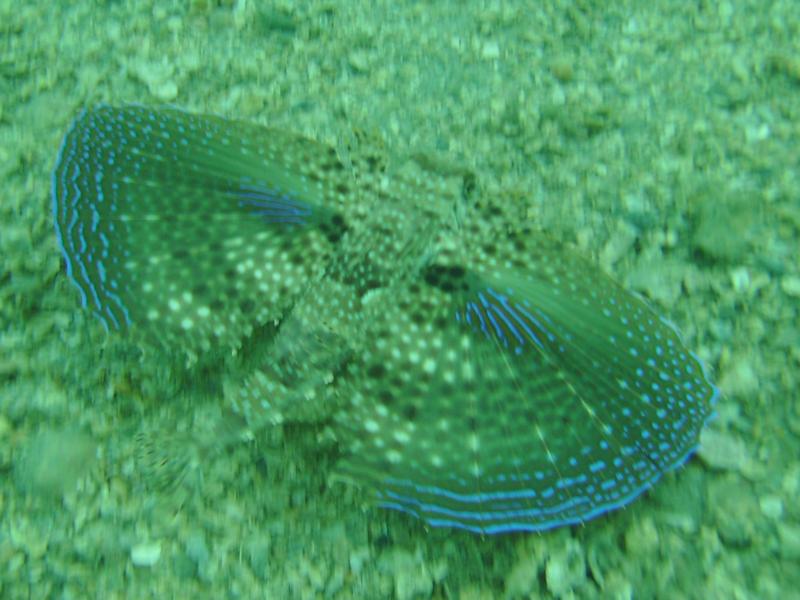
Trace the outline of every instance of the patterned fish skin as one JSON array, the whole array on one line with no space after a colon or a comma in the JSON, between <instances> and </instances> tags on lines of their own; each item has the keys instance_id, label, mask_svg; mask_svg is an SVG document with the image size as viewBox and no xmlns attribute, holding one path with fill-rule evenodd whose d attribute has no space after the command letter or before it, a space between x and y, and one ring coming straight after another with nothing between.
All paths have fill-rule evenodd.
<instances>
[{"instance_id":1,"label":"patterned fish skin","mask_svg":"<svg viewBox=\"0 0 800 600\"><path fill-rule=\"evenodd\" d=\"M100 106L81 112L64 138L52 177L53 212L58 239L69 275L81 294L82 301L110 330L127 330L132 326L169 348L181 346L189 354L217 346L236 348L254 325L280 318L323 268L345 226L343 202L350 198L353 178L331 150L305 138L256 125L191 114L175 109Z\"/></svg>"},{"instance_id":2,"label":"patterned fish skin","mask_svg":"<svg viewBox=\"0 0 800 600\"><path fill-rule=\"evenodd\" d=\"M235 347L254 325L270 320L276 327L260 366L228 387L227 401L252 429L287 421L320 421L332 418L345 454L338 471L346 478L373 490L377 504L417 516L432 526L455 527L483 534L540 530L587 521L633 500L691 454L719 395L698 359L684 346L675 330L646 304L561 243L519 225L501 202L481 197L465 212L463 196L435 176L404 177L388 170L381 154L367 143L353 151L347 168L330 149L309 140L259 127L170 110L100 107L80 116L66 137L53 176L54 215L68 270L88 305L111 327L142 328L174 351L218 345ZM158 478L183 477L182 466L192 464L190 457L167 461L176 468L159 472ZM209 327L180 321L209 304ZM239 430L220 435L219 445L238 438ZM202 443L204 453L218 442Z\"/></svg>"},{"instance_id":3,"label":"patterned fish skin","mask_svg":"<svg viewBox=\"0 0 800 600\"><path fill-rule=\"evenodd\" d=\"M450 207L457 201L447 189L439 185L425 185L395 177L388 186L383 162L374 157L372 147L362 138L363 148L351 156L359 186L359 209L352 210L347 217L351 227L341 239L322 277L311 286L280 326L267 362L248 377L241 386L234 386L228 396L235 411L243 415L252 429L287 421L318 422L328 419L347 401L341 390L340 380L347 379L346 368L365 345L364 335L369 331L371 297L380 290L392 288L396 282L416 277L421 266L428 258L438 232L445 228L445 222L452 219Z\"/></svg>"},{"instance_id":4,"label":"patterned fish skin","mask_svg":"<svg viewBox=\"0 0 800 600\"><path fill-rule=\"evenodd\" d=\"M697 446L700 431L709 418L718 393L697 358L685 349L673 327L655 314L642 300L620 287L595 266L539 232L505 226L494 230L487 223L502 210L497 206L467 222L458 242L451 242L418 274L383 294L379 304L374 305L367 345L352 368L352 404L339 420L353 442L340 468L351 480L371 483L380 505L405 511L435 526L457 527L484 534L542 530L583 522L624 505L652 486L664 473L682 464Z\"/></svg>"}]
</instances>

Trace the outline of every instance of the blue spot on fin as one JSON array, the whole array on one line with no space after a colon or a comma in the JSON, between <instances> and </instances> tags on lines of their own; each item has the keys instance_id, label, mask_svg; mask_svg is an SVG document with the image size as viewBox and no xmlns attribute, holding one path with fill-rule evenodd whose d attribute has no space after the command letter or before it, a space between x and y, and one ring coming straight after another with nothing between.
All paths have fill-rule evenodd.
<instances>
[{"instance_id":1,"label":"blue spot on fin","mask_svg":"<svg viewBox=\"0 0 800 600\"><path fill-rule=\"evenodd\" d=\"M214 343L236 346L252 325L280 317L332 251L337 239L331 225L344 209L346 198L337 190L349 188L348 173L337 166L335 155L326 147L296 135L208 115L194 115L175 109L152 109L141 106L110 107L102 105L83 111L73 122L63 140L52 176L52 208L56 232L68 275L78 289L83 302L108 329L136 329L164 344L194 353Z\"/></svg>"},{"instance_id":2,"label":"blue spot on fin","mask_svg":"<svg viewBox=\"0 0 800 600\"><path fill-rule=\"evenodd\" d=\"M701 430L711 415L718 393L696 357L683 346L674 328L654 313L640 298L620 287L595 266L545 238L530 233L530 267L473 269L479 259L463 268L431 266L423 273L424 289L413 283L390 294L391 304L381 308L387 323L375 323L367 338L374 341L362 363L360 394L378 401L350 406L339 423L354 441L341 466L342 474L373 487L377 504L411 514L434 526L453 527L486 534L542 530L586 521L629 503L653 485L664 473L683 463L696 447ZM428 345L419 345L411 331L431 331ZM492 264L508 264L519 255L500 256ZM409 333L405 342L391 333L404 327ZM674 374L666 384L661 374Z\"/></svg>"}]
</instances>

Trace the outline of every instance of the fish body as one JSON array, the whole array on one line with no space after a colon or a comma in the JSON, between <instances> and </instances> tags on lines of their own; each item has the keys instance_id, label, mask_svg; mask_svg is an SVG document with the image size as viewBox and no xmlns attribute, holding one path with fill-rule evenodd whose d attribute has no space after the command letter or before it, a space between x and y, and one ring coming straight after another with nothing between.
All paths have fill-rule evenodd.
<instances>
[{"instance_id":1,"label":"fish body","mask_svg":"<svg viewBox=\"0 0 800 600\"><path fill-rule=\"evenodd\" d=\"M53 175L53 216L65 263L83 301L109 329L134 330L175 352L198 352L210 347L238 347L255 327L276 322L276 332L263 361L229 395L233 407L254 427L291 420L332 419L344 452L338 470L351 481L371 488L379 505L407 512L432 524L491 534L522 530L535 531L586 521L631 501L691 455L718 395L699 360L683 345L676 330L646 304L566 246L516 222L500 203L481 198L464 212L462 200L433 178L390 175L374 157L357 155L347 167L334 151L308 139L258 126L168 109L103 106L83 112L67 132Z\"/></svg>"}]
</instances>

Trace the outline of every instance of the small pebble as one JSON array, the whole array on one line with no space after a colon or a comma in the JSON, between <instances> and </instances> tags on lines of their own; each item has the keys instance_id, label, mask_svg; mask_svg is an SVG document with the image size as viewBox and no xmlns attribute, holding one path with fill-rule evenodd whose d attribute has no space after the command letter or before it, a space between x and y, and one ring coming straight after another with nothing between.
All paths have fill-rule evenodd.
<instances>
[{"instance_id":1,"label":"small pebble","mask_svg":"<svg viewBox=\"0 0 800 600\"><path fill-rule=\"evenodd\" d=\"M749 358L745 357L737 357L732 363L726 367L719 381L719 385L725 395L746 397L756 392L759 388L760 384L758 376L754 367Z\"/></svg>"},{"instance_id":2,"label":"small pebble","mask_svg":"<svg viewBox=\"0 0 800 600\"><path fill-rule=\"evenodd\" d=\"M354 550L350 553L349 562L351 571L354 575L358 576L361 572L365 564L370 558L370 551L368 547L365 546Z\"/></svg>"},{"instance_id":3,"label":"small pebble","mask_svg":"<svg viewBox=\"0 0 800 600\"><path fill-rule=\"evenodd\" d=\"M131 547L131 560L134 566L139 567L152 567L159 561L161 554L161 546L160 542L142 542Z\"/></svg>"},{"instance_id":4,"label":"small pebble","mask_svg":"<svg viewBox=\"0 0 800 600\"><path fill-rule=\"evenodd\" d=\"M0 440L8 437L13 428L10 422L4 415L0 414Z\"/></svg>"},{"instance_id":5,"label":"small pebble","mask_svg":"<svg viewBox=\"0 0 800 600\"><path fill-rule=\"evenodd\" d=\"M800 496L800 463L798 463L787 469L783 477L781 486L784 494L791 498L794 498Z\"/></svg>"},{"instance_id":6,"label":"small pebble","mask_svg":"<svg viewBox=\"0 0 800 600\"><path fill-rule=\"evenodd\" d=\"M551 554L546 564L545 571L545 580L549 591L556 597L560 597L574 594L576 589L582 586L585 580L586 574L585 560L581 546L577 541L568 540L565 547Z\"/></svg>"},{"instance_id":7,"label":"small pebble","mask_svg":"<svg viewBox=\"0 0 800 600\"><path fill-rule=\"evenodd\" d=\"M781 281L781 288L785 294L794 297L800 297L800 276L788 275L783 277Z\"/></svg>"},{"instance_id":8,"label":"small pebble","mask_svg":"<svg viewBox=\"0 0 800 600\"><path fill-rule=\"evenodd\" d=\"M745 267L738 267L731 270L729 274L733 290L737 293L743 293L748 291L751 285L751 280L749 270Z\"/></svg>"},{"instance_id":9,"label":"small pebble","mask_svg":"<svg viewBox=\"0 0 800 600\"><path fill-rule=\"evenodd\" d=\"M775 495L767 495L759 498L759 505L762 513L769 518L775 520L779 520L783 515L783 503L780 497Z\"/></svg>"},{"instance_id":10,"label":"small pebble","mask_svg":"<svg viewBox=\"0 0 800 600\"><path fill-rule=\"evenodd\" d=\"M797 83L800 83L800 57L792 55L778 54L773 54L767 58L767 65L772 72L782 74L788 77Z\"/></svg>"},{"instance_id":11,"label":"small pebble","mask_svg":"<svg viewBox=\"0 0 800 600\"><path fill-rule=\"evenodd\" d=\"M615 231L603 248L599 257L601 264L607 268L615 264L624 256L628 254L635 243L639 232L634 226L626 222L620 222L617 226Z\"/></svg>"},{"instance_id":12,"label":"small pebble","mask_svg":"<svg viewBox=\"0 0 800 600\"><path fill-rule=\"evenodd\" d=\"M783 557L788 560L796 560L800 559L800 526L786 523L781 523L778 527L778 535L780 542L780 552Z\"/></svg>"},{"instance_id":13,"label":"small pebble","mask_svg":"<svg viewBox=\"0 0 800 600\"><path fill-rule=\"evenodd\" d=\"M407 550L397 549L381 557L381 563L380 568L386 572L391 574L394 580L394 597L398 600L410 600L421 597L429 598L433 590L433 579L427 567L423 562L419 554L413 554Z\"/></svg>"},{"instance_id":14,"label":"small pebble","mask_svg":"<svg viewBox=\"0 0 800 600\"><path fill-rule=\"evenodd\" d=\"M200 566L208 562L210 556L206 542L205 537L202 532L198 530L190 534L186 542L186 552L188 557L199 566Z\"/></svg>"},{"instance_id":15,"label":"small pebble","mask_svg":"<svg viewBox=\"0 0 800 600\"><path fill-rule=\"evenodd\" d=\"M74 489L79 479L86 474L93 462L96 451L95 441L88 434L72 429L43 429L29 438L15 457L14 470L16 482L24 491L44 497L57 497Z\"/></svg>"},{"instance_id":16,"label":"small pebble","mask_svg":"<svg viewBox=\"0 0 800 600\"><path fill-rule=\"evenodd\" d=\"M624 575L616 571L612 571L608 578L608 581L606 585L603 589L604 597L609 598L613 598L617 600L631 600L635 597L633 591L633 585L626 579Z\"/></svg>"},{"instance_id":17,"label":"small pebble","mask_svg":"<svg viewBox=\"0 0 800 600\"><path fill-rule=\"evenodd\" d=\"M500 47L497 41L488 41L483 44L482 50L482 58L491 60L492 59L496 59L500 57Z\"/></svg>"},{"instance_id":18,"label":"small pebble","mask_svg":"<svg viewBox=\"0 0 800 600\"><path fill-rule=\"evenodd\" d=\"M625 539L626 549L639 557L657 550L659 542L659 534L651 518L645 518L639 521L634 522L625 534Z\"/></svg>"},{"instance_id":19,"label":"small pebble","mask_svg":"<svg viewBox=\"0 0 800 600\"><path fill-rule=\"evenodd\" d=\"M566 57L559 57L550 62L550 71L560 82L570 82L574 77L574 68L571 60Z\"/></svg>"},{"instance_id":20,"label":"small pebble","mask_svg":"<svg viewBox=\"0 0 800 600\"><path fill-rule=\"evenodd\" d=\"M538 591L539 561L539 557L532 555L523 555L511 569L506 578L505 583L505 594L509 597L534 597Z\"/></svg>"},{"instance_id":21,"label":"small pebble","mask_svg":"<svg viewBox=\"0 0 800 600\"><path fill-rule=\"evenodd\" d=\"M359 73L367 73L370 69L370 60L368 55L362 50L355 50L348 55L348 63L353 70Z\"/></svg>"},{"instance_id":22,"label":"small pebble","mask_svg":"<svg viewBox=\"0 0 800 600\"><path fill-rule=\"evenodd\" d=\"M760 533L758 528L761 522L757 498L754 495L752 486L745 484L740 476L733 474L728 474L714 478L708 487L708 503L718 536L725 546L729 548L743 548L753 543Z\"/></svg>"},{"instance_id":23,"label":"small pebble","mask_svg":"<svg viewBox=\"0 0 800 600\"><path fill-rule=\"evenodd\" d=\"M158 100L166 102L174 100L178 95L178 88L176 83L171 79L150 87L149 90Z\"/></svg>"},{"instance_id":24,"label":"small pebble","mask_svg":"<svg viewBox=\"0 0 800 600\"><path fill-rule=\"evenodd\" d=\"M741 472L749 461L747 449L742 441L727 432L722 432L711 429L705 429L701 434L698 455L708 466L715 469Z\"/></svg>"}]
</instances>

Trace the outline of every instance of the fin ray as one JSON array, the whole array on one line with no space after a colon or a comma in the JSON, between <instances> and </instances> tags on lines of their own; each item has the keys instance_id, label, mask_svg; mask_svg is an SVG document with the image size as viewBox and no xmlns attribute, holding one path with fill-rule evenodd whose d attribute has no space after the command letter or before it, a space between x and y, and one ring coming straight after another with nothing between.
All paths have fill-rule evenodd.
<instances>
[{"instance_id":1,"label":"fin ray","mask_svg":"<svg viewBox=\"0 0 800 600\"><path fill-rule=\"evenodd\" d=\"M642 300L618 286L593 265L544 240L536 240L536 265L483 269L477 260L468 268L433 265L425 276L425 290L393 290L379 310L387 318L375 324L367 337L374 341L354 377L367 382L355 392L353 404L339 419L352 445L340 468L345 476L371 485L380 504L416 515L432 525L456 527L484 533L543 529L583 522L631 501L691 454L716 399L717 389L709 383L698 360L682 346L675 331L656 316ZM406 342L396 332L407 331ZM615 348L609 336L619 339Z\"/></svg>"},{"instance_id":2,"label":"fin ray","mask_svg":"<svg viewBox=\"0 0 800 600\"><path fill-rule=\"evenodd\" d=\"M164 343L194 352L215 342L235 347L252 326L280 317L313 276L321 272L334 247L330 230L345 198L337 189L349 177L331 150L311 140L259 126L171 109L99 106L81 113L65 136L53 174L53 211L57 234L68 273L80 291L83 301L110 329L126 329L133 326Z\"/></svg>"}]
</instances>

